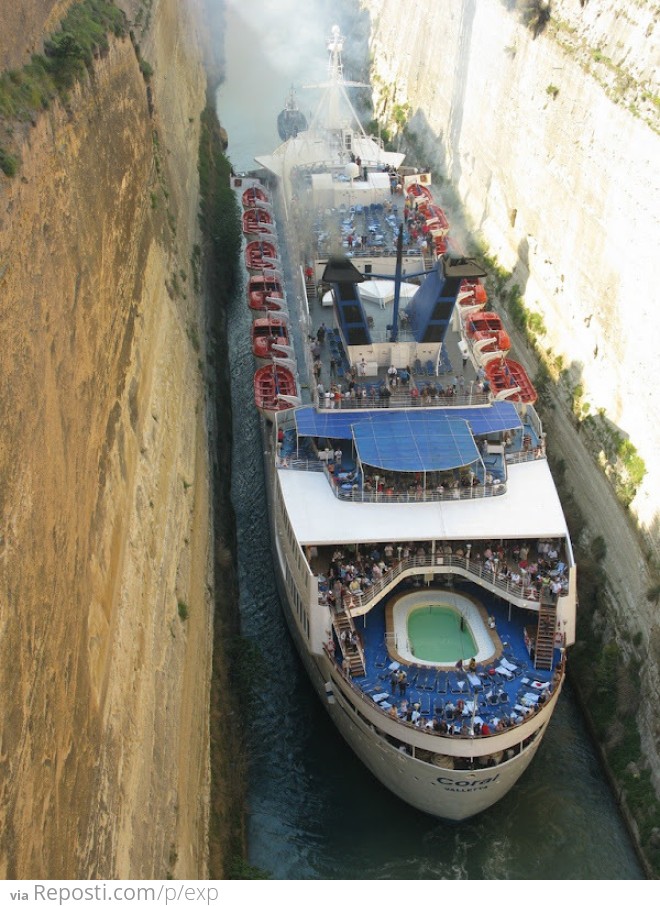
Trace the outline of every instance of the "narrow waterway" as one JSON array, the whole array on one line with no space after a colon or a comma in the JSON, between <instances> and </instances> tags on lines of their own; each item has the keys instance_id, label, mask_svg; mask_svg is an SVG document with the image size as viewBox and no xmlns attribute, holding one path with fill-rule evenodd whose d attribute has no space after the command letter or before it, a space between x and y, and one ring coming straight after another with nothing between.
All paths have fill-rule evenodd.
<instances>
[{"instance_id":1,"label":"narrow waterway","mask_svg":"<svg viewBox=\"0 0 660 906\"><path fill-rule=\"evenodd\" d=\"M233 302L230 342L234 423L233 498L238 524L242 631L259 647L260 665L255 677L257 701L250 733L249 860L279 879L631 879L643 877L616 806L589 741L569 687L565 692L537 757L514 790L489 811L461 826L448 826L401 803L372 777L341 739L313 693L288 635L277 595L270 555L259 427L252 397L253 364L249 340L250 317L242 293ZM241 0L240 12L230 3L227 15L227 76L218 98L218 114L229 135L229 155L236 171L253 167L252 155L270 151L277 143L276 117L292 84L304 84L310 52L324 64L323 41L334 22L322 17L328 4L320 0L305 3L306 33L286 27L295 20L295 3Z\"/></svg>"}]
</instances>

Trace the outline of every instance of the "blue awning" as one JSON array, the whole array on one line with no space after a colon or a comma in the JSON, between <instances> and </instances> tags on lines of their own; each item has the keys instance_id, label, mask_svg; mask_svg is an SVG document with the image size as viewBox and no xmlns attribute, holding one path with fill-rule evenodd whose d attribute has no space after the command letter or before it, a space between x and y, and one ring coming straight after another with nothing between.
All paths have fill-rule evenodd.
<instances>
[{"instance_id":1,"label":"blue awning","mask_svg":"<svg viewBox=\"0 0 660 906\"><path fill-rule=\"evenodd\" d=\"M369 420L362 420L353 425L353 434L356 451L361 462L380 469L392 471L417 472L444 471L470 465L480 458L469 424L465 420L449 415L426 410L419 411L395 410Z\"/></svg>"},{"instance_id":2,"label":"blue awning","mask_svg":"<svg viewBox=\"0 0 660 906\"><path fill-rule=\"evenodd\" d=\"M295 411L297 430L299 435L341 440L351 440L353 436L353 427L363 422L397 415L400 410L324 410L318 411L312 407L302 407ZM498 401L489 406L479 407L459 407L448 409L403 410L403 413L413 418L436 419L457 418L468 422L474 436L483 436L507 430L514 430L522 428L520 418L513 403L505 401Z\"/></svg>"}]
</instances>

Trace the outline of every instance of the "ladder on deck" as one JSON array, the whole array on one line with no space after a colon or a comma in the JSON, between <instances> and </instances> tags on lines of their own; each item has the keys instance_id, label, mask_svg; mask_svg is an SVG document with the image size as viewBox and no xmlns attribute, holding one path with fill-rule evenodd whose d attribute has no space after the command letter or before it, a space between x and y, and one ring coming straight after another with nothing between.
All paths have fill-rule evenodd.
<instances>
[{"instance_id":1,"label":"ladder on deck","mask_svg":"<svg viewBox=\"0 0 660 906\"><path fill-rule=\"evenodd\" d=\"M549 594L542 592L541 596L535 650L535 668L542 670L551 670L553 665L556 623L556 603Z\"/></svg>"},{"instance_id":2,"label":"ladder on deck","mask_svg":"<svg viewBox=\"0 0 660 906\"><path fill-rule=\"evenodd\" d=\"M333 623L340 646L344 660L348 662L350 669L350 677L356 677L365 676L366 672L366 668L363 651L359 639L354 649L349 646L341 637L343 631L346 637L355 632L355 628L353 620L346 611L341 611L333 615ZM353 637L357 638L357 634Z\"/></svg>"}]
</instances>

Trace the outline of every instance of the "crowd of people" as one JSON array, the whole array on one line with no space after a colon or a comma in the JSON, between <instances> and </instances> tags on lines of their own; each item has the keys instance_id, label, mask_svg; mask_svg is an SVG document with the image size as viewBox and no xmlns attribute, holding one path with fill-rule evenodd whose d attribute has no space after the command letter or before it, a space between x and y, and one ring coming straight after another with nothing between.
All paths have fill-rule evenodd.
<instances>
[{"instance_id":1,"label":"crowd of people","mask_svg":"<svg viewBox=\"0 0 660 906\"><path fill-rule=\"evenodd\" d=\"M568 567L563 557L560 543L555 539L539 539L535 541L523 540L493 543L449 542L438 543L435 547L435 557L450 557L461 560L494 581L507 584L510 589L520 589L520 595L536 601L545 590L555 598L568 592ZM387 575L397 563L415 558L427 564L433 554L429 542L397 543L391 541L383 545L376 545L369 551L366 547L348 550L342 547L336 547L326 568L318 573L320 603L343 610L347 604L353 603ZM314 549L314 559L318 560L318 550Z\"/></svg>"}]
</instances>

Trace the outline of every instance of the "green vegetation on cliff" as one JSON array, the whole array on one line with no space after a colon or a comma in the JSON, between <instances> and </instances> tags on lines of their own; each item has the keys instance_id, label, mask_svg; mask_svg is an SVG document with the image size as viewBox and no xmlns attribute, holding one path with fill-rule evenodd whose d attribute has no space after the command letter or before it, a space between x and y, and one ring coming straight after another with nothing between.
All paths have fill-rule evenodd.
<instances>
[{"instance_id":1,"label":"green vegetation on cliff","mask_svg":"<svg viewBox=\"0 0 660 906\"><path fill-rule=\"evenodd\" d=\"M239 270L239 256L241 240L240 218L237 202L230 184L231 165L224 153L220 125L212 108L207 106L201 117L202 127L200 141L199 167L201 203L200 223L209 247L209 264L213 272L214 289L219 295L219 302L224 310L235 291Z\"/></svg>"},{"instance_id":2,"label":"green vegetation on cliff","mask_svg":"<svg viewBox=\"0 0 660 906\"><path fill-rule=\"evenodd\" d=\"M237 289L241 235L239 207L230 185L231 165L224 153L220 126L210 103L202 114L199 154L200 195L200 221L204 242L193 250L193 279L205 279L209 302L209 320L215 354L212 362L215 390L215 425L220 426L215 433L212 459L214 466L215 596L213 665L210 719L211 749L211 790L209 844L209 876L218 879L255 877L254 871L245 860L245 820L244 805L246 790L245 722L249 712L251 663L254 654L248 641L240 637L234 513L230 496L231 474L232 419L227 340L227 321L230 301Z\"/></svg>"},{"instance_id":3,"label":"green vegetation on cliff","mask_svg":"<svg viewBox=\"0 0 660 906\"><path fill-rule=\"evenodd\" d=\"M90 68L94 58L108 51L108 37L111 33L120 38L127 34L126 15L110 0L82 0L70 7L59 28L44 43L44 53L32 55L31 61L20 69L11 69L0 74L0 118L5 136L11 136L10 122L30 121L56 98L66 100L67 93ZM8 176L14 176L18 168L18 158L0 144L0 169Z\"/></svg>"}]
</instances>

